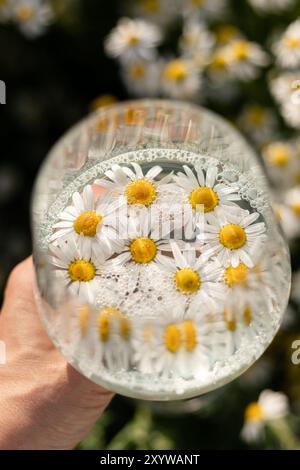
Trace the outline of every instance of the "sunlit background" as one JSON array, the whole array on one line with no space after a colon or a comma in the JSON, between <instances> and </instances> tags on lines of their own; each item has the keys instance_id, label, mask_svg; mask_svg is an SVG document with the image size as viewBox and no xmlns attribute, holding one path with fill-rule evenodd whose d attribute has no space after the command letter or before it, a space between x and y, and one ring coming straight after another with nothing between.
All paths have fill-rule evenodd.
<instances>
[{"instance_id":1,"label":"sunlit background","mask_svg":"<svg viewBox=\"0 0 300 470\"><path fill-rule=\"evenodd\" d=\"M219 449L246 448L300 449L300 244L300 5L300 0L141 0L124 1L118 0L0 0L0 78L6 85L6 104L1 105L0 120L1 149L0 154L0 201L1 219L0 242L0 288L2 293L11 267L31 253L30 222L30 196L35 175L52 144L73 124L93 109L130 97L165 97L186 100L203 105L218 112L240 129L255 148L266 169L274 197L274 207L290 245L294 275L291 301L285 316L280 332L264 356L246 373L232 384L206 396L185 402L164 404L139 402L117 396L100 421L79 447L85 449Z\"/></svg>"}]
</instances>

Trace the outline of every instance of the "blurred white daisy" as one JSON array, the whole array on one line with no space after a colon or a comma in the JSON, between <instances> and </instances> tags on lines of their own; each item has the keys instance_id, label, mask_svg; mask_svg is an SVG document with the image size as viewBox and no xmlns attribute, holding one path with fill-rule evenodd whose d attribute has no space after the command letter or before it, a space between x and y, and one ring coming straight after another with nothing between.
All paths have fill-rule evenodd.
<instances>
[{"instance_id":1,"label":"blurred white daisy","mask_svg":"<svg viewBox=\"0 0 300 470\"><path fill-rule=\"evenodd\" d=\"M137 0L133 2L132 8L132 12L134 17L139 17L147 20L151 22L165 27L174 21L180 14L180 9L182 0Z\"/></svg>"},{"instance_id":2,"label":"blurred white daisy","mask_svg":"<svg viewBox=\"0 0 300 470\"><path fill-rule=\"evenodd\" d=\"M296 172L299 175L299 162L296 157L295 148L290 142L278 141L265 145L262 149L262 156L266 166L267 172L272 182L277 185L284 186L289 186L294 180Z\"/></svg>"},{"instance_id":3,"label":"blurred white daisy","mask_svg":"<svg viewBox=\"0 0 300 470\"><path fill-rule=\"evenodd\" d=\"M241 39L243 37L242 33L235 25L231 24L221 24L223 25L218 25L214 30L214 32L216 39L218 45L221 46L227 45L229 43L233 40L237 39Z\"/></svg>"},{"instance_id":4,"label":"blurred white daisy","mask_svg":"<svg viewBox=\"0 0 300 470\"><path fill-rule=\"evenodd\" d=\"M157 97L160 93L160 78L161 74L162 62L158 60L154 62L140 61L125 63L122 64L122 74L124 82L127 88L130 92L136 96L145 97Z\"/></svg>"},{"instance_id":5,"label":"blurred white daisy","mask_svg":"<svg viewBox=\"0 0 300 470\"><path fill-rule=\"evenodd\" d=\"M170 280L177 291L186 296L192 296L195 303L203 304L209 308L215 308L224 298L224 285L221 281L222 268L216 263L207 261L204 263L200 255L196 251L195 247L187 243L182 250L174 240L170 240L170 245L172 250L173 258L165 256L159 257L159 263L160 267L170 274Z\"/></svg>"},{"instance_id":6,"label":"blurred white daisy","mask_svg":"<svg viewBox=\"0 0 300 470\"><path fill-rule=\"evenodd\" d=\"M97 370L101 369L102 363L110 370L120 371L121 370L128 370L130 364L131 354L131 346L130 342L131 334L131 329L130 319L117 307L109 305L98 308L93 322L92 329L93 333L92 338L95 354L94 366Z\"/></svg>"},{"instance_id":7,"label":"blurred white daisy","mask_svg":"<svg viewBox=\"0 0 300 470\"><path fill-rule=\"evenodd\" d=\"M232 79L231 68L232 61L227 46L220 46L222 47L217 47L211 56L207 71L209 77L212 81L222 85L225 81L224 89L226 94L228 91L227 82Z\"/></svg>"},{"instance_id":8,"label":"blurred white daisy","mask_svg":"<svg viewBox=\"0 0 300 470\"><path fill-rule=\"evenodd\" d=\"M230 74L235 78L244 81L254 80L259 74L259 68L267 66L269 63L269 58L267 53L257 44L244 39L232 40L227 46L224 46L224 55L229 64Z\"/></svg>"},{"instance_id":9,"label":"blurred white daisy","mask_svg":"<svg viewBox=\"0 0 300 470\"><path fill-rule=\"evenodd\" d=\"M199 69L191 60L184 57L173 59L166 61L162 69L161 80L161 84L162 92L167 96L172 98L189 99L193 98L200 90L202 82L201 73L200 75Z\"/></svg>"},{"instance_id":10,"label":"blurred white daisy","mask_svg":"<svg viewBox=\"0 0 300 470\"><path fill-rule=\"evenodd\" d=\"M72 199L73 204L65 208L63 212L59 215L59 222L53 225L54 232L50 239L51 242L58 242L61 240L68 240L70 236L77 240L83 236L86 244L91 244L91 250L97 255L99 251L106 255L110 255L113 251L118 250L119 245L117 227L121 224L125 221L126 215L121 209L122 201L118 200L112 201L111 196L107 194L103 196L97 197L93 191L91 186L87 185L81 194L77 192L73 194Z\"/></svg>"},{"instance_id":11,"label":"blurred white daisy","mask_svg":"<svg viewBox=\"0 0 300 470\"><path fill-rule=\"evenodd\" d=\"M233 210L233 205L236 209L238 207L234 202L242 200L238 194L237 195L238 188L233 186L227 186L218 182L217 178L218 174L218 168L216 167L210 166L206 172L197 167L195 172L189 167L187 165L183 165L184 172L180 172L173 176L173 178L177 186L182 189L183 195L183 202L190 205L194 212L204 213L205 217L216 210L216 208L220 208L224 210Z\"/></svg>"},{"instance_id":12,"label":"blurred white daisy","mask_svg":"<svg viewBox=\"0 0 300 470\"><path fill-rule=\"evenodd\" d=\"M177 304L173 311L171 316L162 314L156 321L152 323L153 345L155 353L155 357L153 361L153 369L156 373L168 378L174 374L178 374L184 378L200 378L204 379L209 370L210 365L208 336L203 328L201 316L197 316L187 313L184 316L184 310L182 304Z\"/></svg>"},{"instance_id":13,"label":"blurred white daisy","mask_svg":"<svg viewBox=\"0 0 300 470\"><path fill-rule=\"evenodd\" d=\"M283 204L279 206L278 210L279 212L279 219L283 229L289 239L297 238L300 234L300 186L297 186L285 192L283 199Z\"/></svg>"},{"instance_id":14,"label":"blurred white daisy","mask_svg":"<svg viewBox=\"0 0 300 470\"><path fill-rule=\"evenodd\" d=\"M273 13L279 13L290 8L295 2L295 0L248 0L248 1L258 12Z\"/></svg>"},{"instance_id":15,"label":"blurred white daisy","mask_svg":"<svg viewBox=\"0 0 300 470\"><path fill-rule=\"evenodd\" d=\"M43 34L51 22L53 18L53 13L50 4L44 0L15 0L12 4L12 19L18 26L21 32L26 36L30 38L33 38L42 34Z\"/></svg>"},{"instance_id":16,"label":"blurred white daisy","mask_svg":"<svg viewBox=\"0 0 300 470\"><path fill-rule=\"evenodd\" d=\"M111 170L105 171L105 178L98 179L94 182L101 187L109 190L117 198L131 206L150 207L153 203L157 204L164 201L164 197L172 190L173 185L170 183L172 179L172 173L168 174L160 179L156 179L163 171L162 167L157 165L146 171L145 175L142 168L138 163L131 163L133 169L125 166L113 165Z\"/></svg>"},{"instance_id":17,"label":"blurred white daisy","mask_svg":"<svg viewBox=\"0 0 300 470\"><path fill-rule=\"evenodd\" d=\"M105 261L105 257L99 252L97 257L92 253L90 244L86 244L82 238L77 242L72 238L70 238L67 243L65 242L60 246L51 245L51 254L54 255L50 257L51 263L55 268L55 276L60 279L62 279L72 294L78 296L81 300L91 302L94 300L96 281L96 277L99 275Z\"/></svg>"},{"instance_id":18,"label":"blurred white daisy","mask_svg":"<svg viewBox=\"0 0 300 470\"><path fill-rule=\"evenodd\" d=\"M4 23L9 21L11 19L12 13L12 0L0 0L0 23Z\"/></svg>"},{"instance_id":19,"label":"blurred white daisy","mask_svg":"<svg viewBox=\"0 0 300 470\"><path fill-rule=\"evenodd\" d=\"M293 83L299 79L300 75L300 69L295 71L291 71L282 73L276 77L270 80L270 89L272 94L277 101L281 104L291 101L292 94L295 90L293 88Z\"/></svg>"},{"instance_id":20,"label":"blurred white daisy","mask_svg":"<svg viewBox=\"0 0 300 470\"><path fill-rule=\"evenodd\" d=\"M287 124L291 127L296 129L300 129L300 102L296 103L291 99L285 103L281 104L280 111L282 116Z\"/></svg>"},{"instance_id":21,"label":"blurred white daisy","mask_svg":"<svg viewBox=\"0 0 300 470\"><path fill-rule=\"evenodd\" d=\"M273 137L277 130L277 121L275 113L271 108L267 108L259 105L247 105L242 111L239 117L237 122L240 128L250 137L252 141L259 145L266 144Z\"/></svg>"},{"instance_id":22,"label":"blurred white daisy","mask_svg":"<svg viewBox=\"0 0 300 470\"><path fill-rule=\"evenodd\" d=\"M286 30L276 42L274 43L272 48L277 60L278 65L285 68L295 68L300 66L300 20L296 20L288 26Z\"/></svg>"},{"instance_id":23,"label":"blurred white daisy","mask_svg":"<svg viewBox=\"0 0 300 470\"><path fill-rule=\"evenodd\" d=\"M244 424L241 433L242 439L249 443L257 441L264 437L265 426L268 422L285 417L289 412L288 398L283 392L274 392L270 390L264 390L259 396L258 401L250 403L245 409Z\"/></svg>"},{"instance_id":24,"label":"blurred white daisy","mask_svg":"<svg viewBox=\"0 0 300 470\"><path fill-rule=\"evenodd\" d=\"M184 23L183 32L181 37L179 43L182 55L188 59L192 60L199 68L205 66L209 62L212 50L215 43L215 38L213 33L207 29L205 25L201 22L194 19L190 19Z\"/></svg>"},{"instance_id":25,"label":"blurred white daisy","mask_svg":"<svg viewBox=\"0 0 300 470\"><path fill-rule=\"evenodd\" d=\"M197 16L203 20L204 19L213 20L222 17L226 14L228 5L228 0L183 0L183 13L185 16L189 16L193 17Z\"/></svg>"},{"instance_id":26,"label":"blurred white daisy","mask_svg":"<svg viewBox=\"0 0 300 470\"><path fill-rule=\"evenodd\" d=\"M156 55L156 48L162 40L162 35L160 29L155 25L140 19L121 18L115 28L110 33L106 39L105 44L105 50L110 57L116 58L126 63L130 61L147 60L153 59Z\"/></svg>"},{"instance_id":27,"label":"blurred white daisy","mask_svg":"<svg viewBox=\"0 0 300 470\"><path fill-rule=\"evenodd\" d=\"M115 267L121 266L130 261L134 262L138 265L146 265L152 262L158 263L162 257L161 251L170 251L170 247L168 241L170 230L168 225L164 226L164 224L157 226L156 222L151 213L145 208L138 213L137 217L132 216L129 218L127 230L127 238L122 239L123 247L120 254L108 262L110 266Z\"/></svg>"},{"instance_id":28,"label":"blurred white daisy","mask_svg":"<svg viewBox=\"0 0 300 470\"><path fill-rule=\"evenodd\" d=\"M241 209L237 212L231 214L216 208L215 214L207 214L207 220L203 227L199 227L204 231L197 236L202 245L201 252L204 258L209 258L215 256L219 263L226 267L230 265L236 267L242 262L248 267L253 267L254 263L254 256L257 256L266 237L266 227L264 222L253 223L261 216L258 212L249 213L249 211Z\"/></svg>"}]
</instances>

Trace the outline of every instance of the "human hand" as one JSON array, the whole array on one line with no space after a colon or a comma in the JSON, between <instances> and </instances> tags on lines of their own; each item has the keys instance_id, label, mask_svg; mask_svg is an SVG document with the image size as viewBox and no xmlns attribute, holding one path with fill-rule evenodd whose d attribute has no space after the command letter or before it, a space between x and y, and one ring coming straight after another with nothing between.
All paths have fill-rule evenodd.
<instances>
[{"instance_id":1,"label":"human hand","mask_svg":"<svg viewBox=\"0 0 300 470\"><path fill-rule=\"evenodd\" d=\"M86 435L94 423L99 418L112 397L112 393L93 383L79 373L66 361L49 339L38 316L33 293L34 275L32 259L28 258L14 269L10 276L6 289L4 301L0 317L0 340L6 344L6 364L0 366L0 449L71 449Z\"/></svg>"}]
</instances>

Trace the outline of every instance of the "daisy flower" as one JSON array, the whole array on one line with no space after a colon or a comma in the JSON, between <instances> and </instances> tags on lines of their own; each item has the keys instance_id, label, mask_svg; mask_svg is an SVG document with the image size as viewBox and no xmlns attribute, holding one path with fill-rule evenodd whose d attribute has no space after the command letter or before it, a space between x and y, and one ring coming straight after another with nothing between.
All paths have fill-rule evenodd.
<instances>
[{"instance_id":1,"label":"daisy flower","mask_svg":"<svg viewBox=\"0 0 300 470\"><path fill-rule=\"evenodd\" d=\"M287 124L291 127L296 129L300 129L300 103L297 103L292 100L294 99L290 99L290 101L286 101L288 102L282 104L280 108L280 112L283 118Z\"/></svg>"},{"instance_id":2,"label":"daisy flower","mask_svg":"<svg viewBox=\"0 0 300 470\"><path fill-rule=\"evenodd\" d=\"M158 227L150 213L145 208L140 211L137 217L133 216L129 218L128 225L127 238L122 239L123 247L120 254L108 262L113 267L117 267L123 265L128 262L133 262L140 266L142 265L146 265L152 262L156 263L161 260L162 256L161 251L170 251L169 244L166 240L166 237L169 236L170 230L168 226L161 225Z\"/></svg>"},{"instance_id":3,"label":"daisy flower","mask_svg":"<svg viewBox=\"0 0 300 470\"><path fill-rule=\"evenodd\" d=\"M227 0L183 0L183 13L185 16L189 16L193 17L198 16L202 19L206 19L211 20L217 19L223 16L226 11L228 4Z\"/></svg>"},{"instance_id":4,"label":"daisy flower","mask_svg":"<svg viewBox=\"0 0 300 470\"><path fill-rule=\"evenodd\" d=\"M99 252L97 257L91 253L91 246L87 244L81 239L77 242L71 237L66 244L66 242L59 246L51 245L51 251L53 255L50 257L51 263L55 268L55 276L63 280L69 290L72 294L77 296L84 301L92 302L94 298L96 283L96 277L100 274L101 268L105 260L105 258L103 254Z\"/></svg>"},{"instance_id":5,"label":"daisy flower","mask_svg":"<svg viewBox=\"0 0 300 470\"><path fill-rule=\"evenodd\" d=\"M149 62L138 60L140 61L136 61L122 64L122 73L123 79L128 90L136 96L147 97L155 97L159 95L160 89L161 61Z\"/></svg>"},{"instance_id":6,"label":"daisy flower","mask_svg":"<svg viewBox=\"0 0 300 470\"><path fill-rule=\"evenodd\" d=\"M262 150L262 156L265 163L268 175L274 184L282 186L290 185L294 178L296 173L299 174L299 161L297 160L294 146L290 142L276 141L278 142L273 142L264 146Z\"/></svg>"},{"instance_id":7,"label":"daisy flower","mask_svg":"<svg viewBox=\"0 0 300 470\"><path fill-rule=\"evenodd\" d=\"M272 48L275 55L278 65L285 68L295 68L300 66L300 20L296 20L288 26L286 30L279 39L274 43Z\"/></svg>"},{"instance_id":8,"label":"daisy flower","mask_svg":"<svg viewBox=\"0 0 300 470\"><path fill-rule=\"evenodd\" d=\"M292 71L285 72L270 80L270 90L276 101L282 105L288 101L291 101L293 90L294 92L293 85L299 78L300 74L300 70Z\"/></svg>"},{"instance_id":9,"label":"daisy flower","mask_svg":"<svg viewBox=\"0 0 300 470\"><path fill-rule=\"evenodd\" d=\"M141 60L152 60L156 55L156 48L159 44L161 42L162 36L160 29L155 25L140 19L121 18L115 28L109 34L105 42L105 49L108 55L113 58L117 58L123 62L129 62Z\"/></svg>"},{"instance_id":10,"label":"daisy flower","mask_svg":"<svg viewBox=\"0 0 300 470\"><path fill-rule=\"evenodd\" d=\"M230 54L228 52L227 46L220 46L222 47L217 47L211 56L210 61L208 65L208 72L209 78L213 81L221 84L225 81L229 81L232 77L231 72L231 65L232 63ZM225 90L227 90L227 86L224 86Z\"/></svg>"},{"instance_id":11,"label":"daisy flower","mask_svg":"<svg viewBox=\"0 0 300 470\"><path fill-rule=\"evenodd\" d=\"M160 315L158 319L152 323L153 347L155 354L152 367L154 372L164 377L169 377L176 373L186 379L194 377L204 379L209 370L210 365L209 354L209 347L207 343L207 336L205 331L202 327L201 316L200 318L188 313L184 315L184 305L179 303L174 309L171 315Z\"/></svg>"},{"instance_id":12,"label":"daisy flower","mask_svg":"<svg viewBox=\"0 0 300 470\"><path fill-rule=\"evenodd\" d=\"M174 186L169 184L172 179L172 174L169 174L160 179L156 178L164 171L161 167L157 165L146 171L145 175L142 168L138 163L131 163L133 169L125 166L113 165L111 170L108 170L105 174L105 178L97 179L94 183L107 189L122 202L126 203L130 206L150 207L153 203L158 203L163 200L163 196Z\"/></svg>"},{"instance_id":13,"label":"daisy flower","mask_svg":"<svg viewBox=\"0 0 300 470\"><path fill-rule=\"evenodd\" d=\"M132 6L133 17L139 17L145 19L150 22L164 27L171 23L179 16L180 0L136 0Z\"/></svg>"},{"instance_id":14,"label":"daisy flower","mask_svg":"<svg viewBox=\"0 0 300 470\"><path fill-rule=\"evenodd\" d=\"M95 352L95 361L94 366L97 370L101 369L102 363L110 370L128 370L130 365L131 351L130 341L131 331L131 324L129 318L117 307L109 305L98 308L94 319L93 330L93 336L92 340Z\"/></svg>"},{"instance_id":15,"label":"daisy flower","mask_svg":"<svg viewBox=\"0 0 300 470\"><path fill-rule=\"evenodd\" d=\"M271 421L285 417L289 412L288 398L283 392L276 392L269 390L264 390L259 396L258 401L250 403L245 409L244 424L241 433L242 439L250 443L260 440L264 436L265 426Z\"/></svg>"},{"instance_id":16,"label":"daisy flower","mask_svg":"<svg viewBox=\"0 0 300 470\"><path fill-rule=\"evenodd\" d=\"M46 29L49 25L53 17L53 13L49 4L43 0L15 0L12 4L12 19L18 26L21 32L26 36L30 38L36 37L44 33Z\"/></svg>"},{"instance_id":17,"label":"daisy flower","mask_svg":"<svg viewBox=\"0 0 300 470\"><path fill-rule=\"evenodd\" d=\"M122 223L125 216L120 209L122 204L121 200L112 201L110 195L107 194L98 198L93 191L91 186L87 185L81 194L77 192L73 194L72 199L73 204L65 209L59 216L59 221L52 227L55 231L49 241L56 242L67 240L70 236L76 239L83 238L85 244L88 244L95 253L102 252L107 255L118 249L120 244L116 230L118 222Z\"/></svg>"},{"instance_id":18,"label":"daisy flower","mask_svg":"<svg viewBox=\"0 0 300 470\"><path fill-rule=\"evenodd\" d=\"M193 62L193 61L184 57L181 57L169 60L164 65L162 69L161 82L162 91L167 96L173 98L182 98L191 99L199 92L202 82L198 67Z\"/></svg>"},{"instance_id":19,"label":"daisy flower","mask_svg":"<svg viewBox=\"0 0 300 470\"><path fill-rule=\"evenodd\" d=\"M190 19L184 23L183 33L180 39L179 45L183 56L193 61L198 67L202 67L206 65L209 61L213 47L215 42L215 38L213 33L208 30L203 23L194 19Z\"/></svg>"},{"instance_id":20,"label":"daisy flower","mask_svg":"<svg viewBox=\"0 0 300 470\"><path fill-rule=\"evenodd\" d=\"M279 212L280 220L282 227L288 238L292 239L298 237L300 234L300 186L296 186L285 193L284 198L284 204L279 207Z\"/></svg>"},{"instance_id":21,"label":"daisy flower","mask_svg":"<svg viewBox=\"0 0 300 470\"><path fill-rule=\"evenodd\" d=\"M215 214L208 214L206 223L202 228L204 232L197 235L202 245L201 251L204 258L209 258L215 255L218 262L225 267L231 264L234 268L238 266L240 262L244 263L247 267L254 267L253 258L257 256L262 244L265 240L266 227L264 222L253 223L261 216L258 212L249 213L249 211L242 209L232 214L216 209Z\"/></svg>"},{"instance_id":22,"label":"daisy flower","mask_svg":"<svg viewBox=\"0 0 300 470\"><path fill-rule=\"evenodd\" d=\"M208 262L203 263L201 256L197 256L196 248L187 243L182 251L175 241L171 240L170 242L173 258L165 256L160 257L159 262L161 268L170 273L170 279L176 290L185 296L189 296L193 295L193 299L195 303L202 304L210 308L215 308L224 298L224 285L220 281L222 270L220 266L213 262Z\"/></svg>"},{"instance_id":23,"label":"daisy flower","mask_svg":"<svg viewBox=\"0 0 300 470\"><path fill-rule=\"evenodd\" d=\"M12 0L1 0L0 3L0 23L4 23L9 21L11 19L12 11Z\"/></svg>"},{"instance_id":24,"label":"daisy flower","mask_svg":"<svg viewBox=\"0 0 300 470\"><path fill-rule=\"evenodd\" d=\"M295 0L248 0L248 1L252 7L256 9L258 12L273 13L279 13L292 7L295 2Z\"/></svg>"},{"instance_id":25,"label":"daisy flower","mask_svg":"<svg viewBox=\"0 0 300 470\"><path fill-rule=\"evenodd\" d=\"M245 107L242 112L238 119L238 124L243 131L257 144L262 145L269 141L274 135L277 129L277 121L276 116L273 110L268 108L263 107L258 105L251 105Z\"/></svg>"},{"instance_id":26,"label":"daisy flower","mask_svg":"<svg viewBox=\"0 0 300 470\"><path fill-rule=\"evenodd\" d=\"M184 203L189 205L192 209L194 214L197 213L204 214L204 217L213 212L218 208L225 210L232 210L233 206L238 207L235 203L235 201L240 201L240 197L237 193L238 188L233 186L231 187L225 185L217 181L218 171L218 167L209 167L206 172L199 168L194 171L186 165L183 165L184 173L180 172L174 175L173 179L178 187L182 189L184 201Z\"/></svg>"},{"instance_id":27,"label":"daisy flower","mask_svg":"<svg viewBox=\"0 0 300 470\"><path fill-rule=\"evenodd\" d=\"M259 67L265 67L269 62L269 58L266 52L265 53L258 44L242 39L238 39L233 41L232 41L225 47L224 56L226 56L230 69L230 73L233 77L243 81L253 80L259 73Z\"/></svg>"}]
</instances>

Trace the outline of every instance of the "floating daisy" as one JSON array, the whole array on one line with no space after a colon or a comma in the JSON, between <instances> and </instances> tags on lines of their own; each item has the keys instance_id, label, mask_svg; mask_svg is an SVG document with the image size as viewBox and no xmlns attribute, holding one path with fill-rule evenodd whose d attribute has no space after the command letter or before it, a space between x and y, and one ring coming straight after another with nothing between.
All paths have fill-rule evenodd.
<instances>
[{"instance_id":1,"label":"floating daisy","mask_svg":"<svg viewBox=\"0 0 300 470\"><path fill-rule=\"evenodd\" d=\"M118 308L115 306L109 305L98 308L95 315L93 330L93 343L95 350L95 367L97 371L104 364L109 370L128 370L130 364L131 350L130 342L131 330L131 326L129 318Z\"/></svg>"},{"instance_id":2,"label":"floating daisy","mask_svg":"<svg viewBox=\"0 0 300 470\"><path fill-rule=\"evenodd\" d=\"M161 30L155 25L140 19L121 18L115 28L111 31L106 40L105 45L106 52L110 57L117 58L123 62L142 60L148 60L153 59L156 55L156 49L162 38Z\"/></svg>"},{"instance_id":3,"label":"floating daisy","mask_svg":"<svg viewBox=\"0 0 300 470\"><path fill-rule=\"evenodd\" d=\"M288 26L286 30L279 39L274 43L273 47L273 51L276 57L277 62L279 66L287 68L295 68L300 66L300 20L296 20Z\"/></svg>"},{"instance_id":4,"label":"floating daisy","mask_svg":"<svg viewBox=\"0 0 300 470\"><path fill-rule=\"evenodd\" d=\"M158 374L164 377L168 377L177 374L184 378L200 378L204 379L208 372L210 367L209 352L209 347L207 341L207 336L201 328L202 323L200 318L195 317L191 314L184 315L183 304L177 304L173 311L172 315L160 315L158 319L152 323L153 349L155 352L155 357L153 361L153 370Z\"/></svg>"},{"instance_id":5,"label":"floating daisy","mask_svg":"<svg viewBox=\"0 0 300 470\"><path fill-rule=\"evenodd\" d=\"M65 242L60 246L51 245L51 251L53 255L51 258L51 264L58 269L55 270L55 275L63 280L66 284L71 293L77 295L81 300L91 302L94 300L94 296L96 284L96 278L100 272L105 259L104 255L100 251L97 256L92 255L91 246L87 244L81 239L77 242L72 238L69 238L67 243Z\"/></svg>"},{"instance_id":6,"label":"floating daisy","mask_svg":"<svg viewBox=\"0 0 300 470\"><path fill-rule=\"evenodd\" d=\"M249 213L249 211L241 209L237 212L230 214L216 208L216 214L207 214L207 223L202 227L203 231L198 237L202 244L201 252L206 259L216 255L217 262L226 267L230 265L236 267L242 262L248 267L253 267L254 263L253 260L257 255L260 248L265 239L266 226L264 222L253 223L261 216L258 212Z\"/></svg>"},{"instance_id":7,"label":"floating daisy","mask_svg":"<svg viewBox=\"0 0 300 470\"><path fill-rule=\"evenodd\" d=\"M43 0L18 0L12 3L12 19L18 26L21 32L26 36L30 38L36 37L44 33L51 21L53 17L53 13L49 4Z\"/></svg>"},{"instance_id":8,"label":"floating daisy","mask_svg":"<svg viewBox=\"0 0 300 470\"><path fill-rule=\"evenodd\" d=\"M259 72L259 68L264 67L269 64L269 58L266 52L263 51L261 47L257 44L244 39L239 39L232 41L226 46L225 45L224 55L229 64L230 73L233 77L243 81L247 81L252 80L258 76Z\"/></svg>"},{"instance_id":9,"label":"floating daisy","mask_svg":"<svg viewBox=\"0 0 300 470\"><path fill-rule=\"evenodd\" d=\"M59 216L59 222L53 225L54 232L50 240L52 242L58 242L61 240L68 240L69 237L73 237L77 240L81 237L85 244L89 245L96 255L100 252L107 256L118 250L120 243L118 239L117 227L124 222L126 217L121 208L122 204L121 200L112 201L110 195L107 194L98 198L95 194L91 186L87 185L81 194L77 192L73 194L72 199L73 204L65 209Z\"/></svg>"},{"instance_id":10,"label":"floating daisy","mask_svg":"<svg viewBox=\"0 0 300 470\"><path fill-rule=\"evenodd\" d=\"M182 35L179 42L181 51L183 55L188 59L192 60L198 67L202 67L206 65L209 61L211 54L215 41L214 34L207 29L204 24L199 21L193 19L185 22Z\"/></svg>"},{"instance_id":11,"label":"floating daisy","mask_svg":"<svg viewBox=\"0 0 300 470\"><path fill-rule=\"evenodd\" d=\"M154 166L144 174L142 167L136 163L131 163L133 169L125 166L113 165L111 170L108 170L105 174L106 178L102 178L95 181L95 184L107 189L111 192L123 202L127 203L130 206L148 207L163 200L163 195L172 189L172 185L169 185L172 179L172 173L168 174L160 179L156 179L164 170L158 165Z\"/></svg>"},{"instance_id":12,"label":"floating daisy","mask_svg":"<svg viewBox=\"0 0 300 470\"><path fill-rule=\"evenodd\" d=\"M161 251L170 251L170 247L167 240L171 229L162 225L158 227L150 213L145 208L140 211L137 217L129 217L127 237L122 239L123 247L120 254L109 262L112 267L120 266L130 261L135 263L138 265L146 265L152 262L157 262L161 260L162 256Z\"/></svg>"},{"instance_id":13,"label":"floating daisy","mask_svg":"<svg viewBox=\"0 0 300 470\"><path fill-rule=\"evenodd\" d=\"M196 251L195 247L187 243L182 251L175 241L170 242L173 258L165 256L159 258L159 263L163 269L170 273L170 280L178 292L185 296L194 296L194 303L202 304L210 308L215 308L218 304L224 300L224 285L220 282L222 270L220 266L213 262L204 262L200 255Z\"/></svg>"},{"instance_id":14,"label":"floating daisy","mask_svg":"<svg viewBox=\"0 0 300 470\"><path fill-rule=\"evenodd\" d=\"M285 417L289 411L288 397L282 392L276 392L269 390L264 390L259 396L258 401L250 403L245 409L244 424L241 433L242 439L249 443L257 441L264 437L265 425L274 420Z\"/></svg>"},{"instance_id":15,"label":"floating daisy","mask_svg":"<svg viewBox=\"0 0 300 470\"><path fill-rule=\"evenodd\" d=\"M187 59L183 56L178 58L169 60L164 65L162 69L161 80L161 85L163 93L167 96L174 98L181 98L192 99L200 90L202 81L199 69L193 62L191 59Z\"/></svg>"},{"instance_id":16,"label":"floating daisy","mask_svg":"<svg viewBox=\"0 0 300 470\"><path fill-rule=\"evenodd\" d=\"M227 186L217 181L218 171L218 167L209 167L205 173L201 168L197 168L195 174L192 169L186 165L183 166L184 172L177 173L173 178L177 186L178 186L182 189L184 196L184 203L190 205L195 213L204 213L205 218L209 214L214 212L218 208L225 210L233 210L233 206L237 207L234 201L240 201L240 197L237 193L238 188L233 186Z\"/></svg>"}]
</instances>

